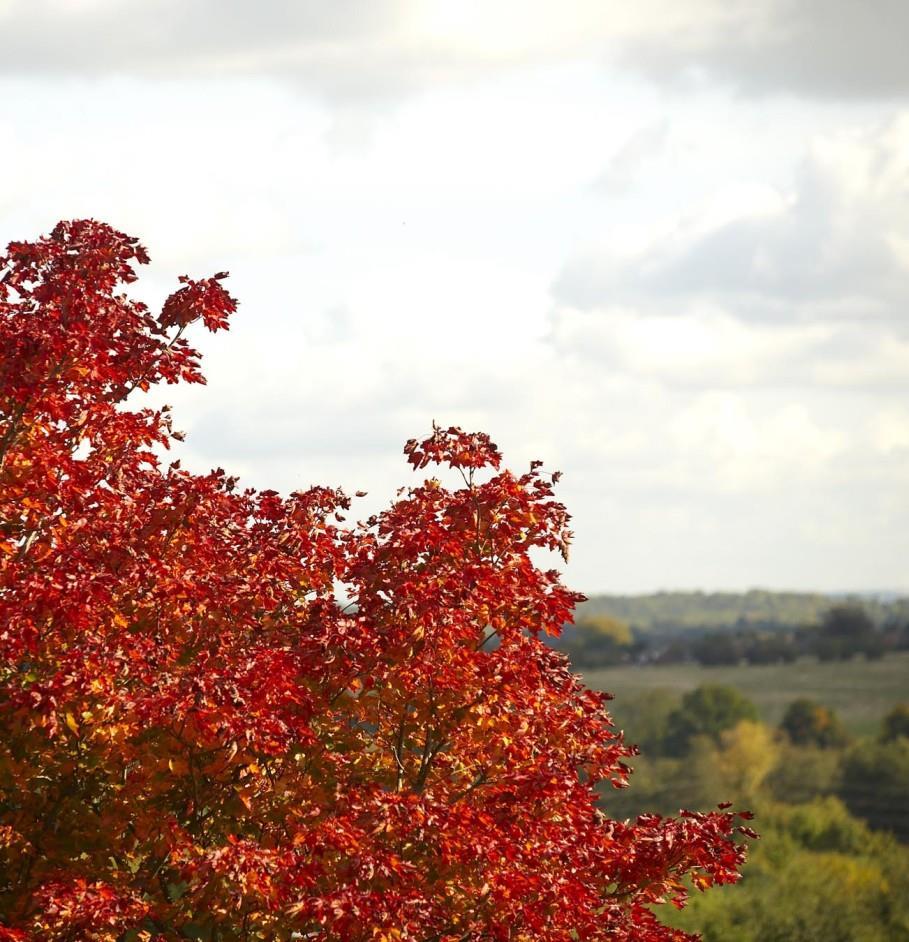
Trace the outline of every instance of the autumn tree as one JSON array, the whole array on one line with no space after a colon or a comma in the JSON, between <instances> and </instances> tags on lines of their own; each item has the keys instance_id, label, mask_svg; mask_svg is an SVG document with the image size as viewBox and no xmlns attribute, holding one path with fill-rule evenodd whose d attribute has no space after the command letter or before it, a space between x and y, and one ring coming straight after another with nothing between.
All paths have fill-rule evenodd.
<instances>
[{"instance_id":1,"label":"autumn tree","mask_svg":"<svg viewBox=\"0 0 909 942\"><path fill-rule=\"evenodd\" d=\"M533 550L566 550L569 519L538 462L521 475L503 469L498 448L484 435L439 428L404 449L413 468L440 467L460 482L450 487L434 476L401 493L385 511L359 525L344 521L350 500L338 490L320 486L288 495L243 489L223 471L194 475L163 456L175 437L168 410L133 403L156 384L203 382L198 355L185 336L194 324L221 331L236 308L219 275L186 279L157 314L122 291L148 257L136 240L92 220L60 223L48 238L10 244L0 268L0 939L118 942L266 940L658 940L690 938L659 923L654 904L685 901L686 876L699 888L734 881L743 856L738 816L728 811L611 821L597 803L598 782L624 787L632 750L612 726L604 695L586 689L540 636L558 633L580 598L530 560Z\"/></svg>"},{"instance_id":2,"label":"autumn tree","mask_svg":"<svg viewBox=\"0 0 909 942\"><path fill-rule=\"evenodd\" d=\"M773 733L765 724L746 719L738 722L735 726L720 731L717 743L706 737L700 737L694 741L690 763L693 779L698 780L703 794L709 794L711 790L719 789L737 801L755 802L759 797L760 789L778 762L779 756Z\"/></svg>"}]
</instances>

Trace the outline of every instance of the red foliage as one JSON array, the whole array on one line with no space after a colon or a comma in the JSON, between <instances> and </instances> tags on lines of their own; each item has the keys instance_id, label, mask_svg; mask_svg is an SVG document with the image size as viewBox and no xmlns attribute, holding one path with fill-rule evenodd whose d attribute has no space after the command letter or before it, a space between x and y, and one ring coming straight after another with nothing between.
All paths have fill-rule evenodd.
<instances>
[{"instance_id":1,"label":"red foliage","mask_svg":"<svg viewBox=\"0 0 909 942\"><path fill-rule=\"evenodd\" d=\"M223 329L236 304L216 277L183 283L157 317L117 290L148 257L137 241L93 220L60 224L47 239L10 245L0 271L0 940L338 939L343 940L664 940L685 938L656 921L653 904L685 901L684 876L699 887L734 881L744 853L731 811L612 821L598 808L596 782L625 785L630 749L611 725L604 695L586 689L538 635L558 632L580 597L529 559L532 547L567 550L568 517L537 462L522 476L500 469L500 453L485 435L440 429L405 449L416 469L437 463L460 470L464 485L451 489L433 478L403 493L385 512L361 525L343 525L348 499L336 489L315 488L288 496L242 489L221 471L196 476L159 457L174 436L167 410L127 409L127 396L161 382L202 382L198 355L182 336L192 323ZM335 598L340 583L351 601L344 608Z\"/></svg>"}]
</instances>

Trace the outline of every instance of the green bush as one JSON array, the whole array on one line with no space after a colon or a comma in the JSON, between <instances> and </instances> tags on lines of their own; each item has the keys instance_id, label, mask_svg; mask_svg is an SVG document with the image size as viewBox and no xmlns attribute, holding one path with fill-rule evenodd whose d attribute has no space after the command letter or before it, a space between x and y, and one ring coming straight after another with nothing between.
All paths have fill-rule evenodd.
<instances>
[{"instance_id":1,"label":"green bush","mask_svg":"<svg viewBox=\"0 0 909 942\"><path fill-rule=\"evenodd\" d=\"M735 688L719 684L707 684L685 694L679 707L667 717L667 732L662 745L666 755L681 756L687 753L696 737L707 736L718 742L722 732L733 727L742 720L758 721L758 712L756 706Z\"/></svg>"}]
</instances>

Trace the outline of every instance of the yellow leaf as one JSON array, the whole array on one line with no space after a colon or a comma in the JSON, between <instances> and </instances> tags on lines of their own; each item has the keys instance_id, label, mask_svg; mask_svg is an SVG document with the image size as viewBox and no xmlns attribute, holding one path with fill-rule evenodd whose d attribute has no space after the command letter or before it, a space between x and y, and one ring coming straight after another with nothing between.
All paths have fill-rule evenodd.
<instances>
[{"instance_id":1,"label":"yellow leaf","mask_svg":"<svg viewBox=\"0 0 909 942\"><path fill-rule=\"evenodd\" d=\"M71 712L67 712L65 715L65 721L67 726L74 734L78 735L79 731L79 727L78 723L75 718Z\"/></svg>"},{"instance_id":2,"label":"yellow leaf","mask_svg":"<svg viewBox=\"0 0 909 942\"><path fill-rule=\"evenodd\" d=\"M178 757L176 760L172 758L168 760L168 769L175 775L180 776L187 775L189 768L188 763L182 758Z\"/></svg>"}]
</instances>

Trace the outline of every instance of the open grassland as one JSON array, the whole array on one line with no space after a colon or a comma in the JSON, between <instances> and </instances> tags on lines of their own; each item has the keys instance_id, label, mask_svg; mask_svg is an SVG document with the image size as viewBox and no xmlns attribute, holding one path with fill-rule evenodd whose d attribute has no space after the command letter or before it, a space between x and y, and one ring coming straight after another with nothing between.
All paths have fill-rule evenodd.
<instances>
[{"instance_id":1,"label":"open grassland","mask_svg":"<svg viewBox=\"0 0 909 942\"><path fill-rule=\"evenodd\" d=\"M625 666L584 672L585 682L593 688L608 691L615 695L614 713L618 722L622 722L622 701L626 698L636 700L658 689L680 695L700 685L711 683L726 684L737 688L757 705L765 722L776 725L787 706L795 698L807 697L834 709L845 726L856 735L874 734L878 731L881 718L898 701L909 701L909 652L897 652L876 661L820 662L805 657L794 663L765 666L706 667L695 664L680 664L660 666Z\"/></svg>"}]
</instances>

